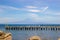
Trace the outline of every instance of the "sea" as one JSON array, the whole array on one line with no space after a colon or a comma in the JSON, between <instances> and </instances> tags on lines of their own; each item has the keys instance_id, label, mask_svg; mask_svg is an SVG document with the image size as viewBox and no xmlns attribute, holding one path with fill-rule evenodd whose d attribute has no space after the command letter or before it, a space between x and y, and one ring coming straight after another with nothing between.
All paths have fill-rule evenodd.
<instances>
[{"instance_id":1,"label":"sea","mask_svg":"<svg viewBox=\"0 0 60 40\"><path fill-rule=\"evenodd\" d=\"M44 31L36 31L38 30L32 31L27 31L21 30L23 31L19 30L6 30L5 28L6 24L1 24L0 25L0 30L5 31L3 32L8 32L12 33L12 40L30 40L28 39L32 36L38 36L42 39L40 40L58 40L59 37L60 39L60 31L48 31L50 30ZM21 26L34 25L49 25L47 24L7 24L9 26ZM56 26L60 26L60 24L48 24L54 26L55 25Z\"/></svg>"}]
</instances>

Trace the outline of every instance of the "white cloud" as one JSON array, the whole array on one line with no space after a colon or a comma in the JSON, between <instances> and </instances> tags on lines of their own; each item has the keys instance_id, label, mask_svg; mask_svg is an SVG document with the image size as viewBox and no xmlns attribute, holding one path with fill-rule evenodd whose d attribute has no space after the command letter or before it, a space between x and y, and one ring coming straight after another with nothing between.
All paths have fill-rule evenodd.
<instances>
[{"instance_id":1,"label":"white cloud","mask_svg":"<svg viewBox=\"0 0 60 40\"><path fill-rule=\"evenodd\" d=\"M43 12L47 10L48 9L48 5L47 7L44 7L42 11Z\"/></svg>"},{"instance_id":2,"label":"white cloud","mask_svg":"<svg viewBox=\"0 0 60 40\"><path fill-rule=\"evenodd\" d=\"M27 11L31 12L41 12L41 10L37 10L36 10L31 9Z\"/></svg>"},{"instance_id":3,"label":"white cloud","mask_svg":"<svg viewBox=\"0 0 60 40\"><path fill-rule=\"evenodd\" d=\"M32 12L43 12L47 10L48 8L48 6L44 7L40 7L32 6L26 6L27 11ZM27 9L28 8L30 9Z\"/></svg>"},{"instance_id":4,"label":"white cloud","mask_svg":"<svg viewBox=\"0 0 60 40\"><path fill-rule=\"evenodd\" d=\"M36 8L38 7L32 6L26 6L26 8Z\"/></svg>"},{"instance_id":5,"label":"white cloud","mask_svg":"<svg viewBox=\"0 0 60 40\"><path fill-rule=\"evenodd\" d=\"M13 6L8 6L0 5L0 8L7 9L16 10L20 10L20 8L12 7Z\"/></svg>"}]
</instances>

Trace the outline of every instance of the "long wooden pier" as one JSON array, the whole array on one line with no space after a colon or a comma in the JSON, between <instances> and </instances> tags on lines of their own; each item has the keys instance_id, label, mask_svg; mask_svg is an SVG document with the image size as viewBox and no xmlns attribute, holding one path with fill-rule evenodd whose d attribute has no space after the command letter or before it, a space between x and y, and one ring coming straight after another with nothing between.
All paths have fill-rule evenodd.
<instances>
[{"instance_id":1,"label":"long wooden pier","mask_svg":"<svg viewBox=\"0 0 60 40\"><path fill-rule=\"evenodd\" d=\"M54 31L60 31L60 26L56 25L52 26L50 25L46 26L48 25L44 26L46 25L41 26L39 25L40 26L34 25L36 26L32 25L34 26L28 25L30 26L6 26L5 29L8 30L23 30L27 31L31 30L34 31L32 30L36 31L34 30L44 31L42 30L49 31L47 30Z\"/></svg>"}]
</instances>

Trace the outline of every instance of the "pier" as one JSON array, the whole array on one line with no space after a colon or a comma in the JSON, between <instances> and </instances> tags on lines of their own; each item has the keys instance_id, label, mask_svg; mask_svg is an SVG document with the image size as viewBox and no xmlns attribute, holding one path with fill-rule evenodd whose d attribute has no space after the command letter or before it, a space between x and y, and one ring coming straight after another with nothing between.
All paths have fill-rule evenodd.
<instances>
[{"instance_id":1,"label":"pier","mask_svg":"<svg viewBox=\"0 0 60 40\"><path fill-rule=\"evenodd\" d=\"M27 25L29 26L25 25L23 26L6 26L5 29L8 30L19 30L23 31L21 30L29 31L33 30L32 31L38 30L41 31L45 31L43 30L48 31L48 30L51 31L60 31L60 24L59 26L57 25L52 25L54 26L50 25L40 25L42 26L38 25Z\"/></svg>"}]
</instances>

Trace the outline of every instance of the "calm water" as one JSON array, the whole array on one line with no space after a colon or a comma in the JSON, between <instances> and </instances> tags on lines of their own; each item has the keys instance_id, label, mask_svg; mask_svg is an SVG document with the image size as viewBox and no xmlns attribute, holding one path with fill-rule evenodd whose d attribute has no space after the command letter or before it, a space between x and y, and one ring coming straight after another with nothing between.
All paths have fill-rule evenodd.
<instances>
[{"instance_id":1,"label":"calm water","mask_svg":"<svg viewBox=\"0 0 60 40\"><path fill-rule=\"evenodd\" d=\"M58 38L59 36L60 38L60 31L22 31L18 30L20 31L14 30L15 31L9 30L11 31L5 30L5 25L0 24L0 30L7 31L7 32L11 32L12 34L13 40L28 40L28 38L30 38L32 36L39 36L43 39L41 40L57 40ZM11 26L18 26L17 24L15 25L8 25ZM20 26L22 25L18 25Z\"/></svg>"}]
</instances>

